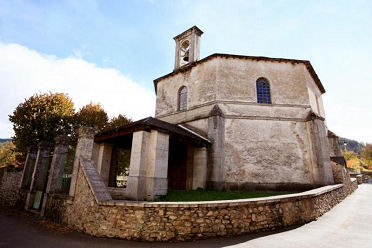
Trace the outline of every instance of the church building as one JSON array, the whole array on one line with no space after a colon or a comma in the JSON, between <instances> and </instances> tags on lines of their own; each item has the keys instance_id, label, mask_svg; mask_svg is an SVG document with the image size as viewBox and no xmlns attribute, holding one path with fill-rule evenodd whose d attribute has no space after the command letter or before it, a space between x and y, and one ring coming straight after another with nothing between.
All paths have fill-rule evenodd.
<instances>
[{"instance_id":1,"label":"church building","mask_svg":"<svg viewBox=\"0 0 372 248\"><path fill-rule=\"evenodd\" d=\"M114 147L130 150L130 159L129 172L125 192L126 198L135 200L152 199L167 193L168 189L189 189L206 188L224 190L303 190L334 183L330 161L330 155L322 96L326 91L309 61L303 60L222 54L215 53L200 60L200 40L203 32L195 26L174 37L176 45L174 70L170 73L154 80L156 99L155 117L150 117L140 120L120 129L98 134L94 139L96 146L96 166L104 182L108 187Z\"/></svg>"}]
</instances>

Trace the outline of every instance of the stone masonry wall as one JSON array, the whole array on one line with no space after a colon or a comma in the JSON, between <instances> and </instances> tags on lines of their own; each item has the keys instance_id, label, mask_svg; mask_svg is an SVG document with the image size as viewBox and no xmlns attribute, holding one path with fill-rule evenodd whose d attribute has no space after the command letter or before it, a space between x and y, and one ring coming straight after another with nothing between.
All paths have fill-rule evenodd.
<instances>
[{"instance_id":1,"label":"stone masonry wall","mask_svg":"<svg viewBox=\"0 0 372 248\"><path fill-rule=\"evenodd\" d=\"M2 168L0 170L3 170L3 173L2 178L0 175L0 205L3 206L7 206L12 207L16 206L19 202L20 198L19 190L19 186L22 175L22 170L17 170L16 168L8 166L10 167Z\"/></svg>"},{"instance_id":2,"label":"stone masonry wall","mask_svg":"<svg viewBox=\"0 0 372 248\"><path fill-rule=\"evenodd\" d=\"M239 186L240 188L263 185L282 187L299 187L303 185L309 188L314 185L312 172L313 170L310 157L307 131L305 122L295 122L272 120L260 120L232 119L226 118L224 138L225 138L224 155L224 180L226 184Z\"/></svg>"},{"instance_id":3,"label":"stone masonry wall","mask_svg":"<svg viewBox=\"0 0 372 248\"><path fill-rule=\"evenodd\" d=\"M327 186L302 193L280 196L239 200L204 202L165 203L157 202L98 201L95 197L83 172L84 168L80 166L78 174L77 186L74 198L65 198L55 195L49 195L45 215L53 220L63 222L76 229L94 236L121 238L131 240L164 241L180 241L205 238L212 236L226 236L280 229L286 226L301 224L314 220L326 212L343 199L357 187L355 180L345 185L340 184Z\"/></svg>"}]
</instances>

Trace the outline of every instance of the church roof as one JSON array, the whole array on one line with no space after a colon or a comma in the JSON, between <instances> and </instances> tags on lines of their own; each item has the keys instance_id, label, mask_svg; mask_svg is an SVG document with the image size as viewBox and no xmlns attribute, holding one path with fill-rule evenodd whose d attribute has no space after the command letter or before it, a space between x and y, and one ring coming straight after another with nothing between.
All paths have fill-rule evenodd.
<instances>
[{"instance_id":1,"label":"church roof","mask_svg":"<svg viewBox=\"0 0 372 248\"><path fill-rule=\"evenodd\" d=\"M183 66L178 68L172 72L154 80L155 91L157 91L157 83L162 80L169 77L182 72L190 70L193 67L210 60L217 57L227 58L240 59L254 60L259 61L280 62L281 63L304 64L321 92L322 93L326 92L318 76L312 66L310 61L304 60L288 59L282 58L275 58L256 56L245 56L241 55L225 54L215 53L200 60Z\"/></svg>"},{"instance_id":2,"label":"church roof","mask_svg":"<svg viewBox=\"0 0 372 248\"><path fill-rule=\"evenodd\" d=\"M327 135L329 138L338 138L338 136L334 133L332 131L328 130Z\"/></svg>"},{"instance_id":3,"label":"church roof","mask_svg":"<svg viewBox=\"0 0 372 248\"><path fill-rule=\"evenodd\" d=\"M119 137L125 136L137 131L147 131L156 130L167 133L172 137L174 137L178 139L187 141L201 145L211 143L207 138L200 134L180 124L172 124L152 117L148 117L129 124L121 128L117 129L109 130L95 135L95 142L109 142Z\"/></svg>"}]
</instances>

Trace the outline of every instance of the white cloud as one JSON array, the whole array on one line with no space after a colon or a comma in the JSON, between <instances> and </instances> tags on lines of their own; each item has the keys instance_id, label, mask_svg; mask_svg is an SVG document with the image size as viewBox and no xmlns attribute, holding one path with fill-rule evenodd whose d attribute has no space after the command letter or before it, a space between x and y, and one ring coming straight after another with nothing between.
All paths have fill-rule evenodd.
<instances>
[{"instance_id":1,"label":"white cloud","mask_svg":"<svg viewBox=\"0 0 372 248\"><path fill-rule=\"evenodd\" d=\"M45 55L38 52L17 44L7 44L0 42L0 137L9 137L13 135L12 126L8 119L8 115L12 113L16 106L35 93L54 92L62 92L66 93L71 97L75 104L75 108L78 109L91 101L100 103L108 113L110 117L116 116L118 113L125 114L135 120L153 115L155 106L155 96L154 92L140 85L114 69L100 68L91 63L75 57L63 58L58 58L53 55Z\"/></svg>"}]
</instances>

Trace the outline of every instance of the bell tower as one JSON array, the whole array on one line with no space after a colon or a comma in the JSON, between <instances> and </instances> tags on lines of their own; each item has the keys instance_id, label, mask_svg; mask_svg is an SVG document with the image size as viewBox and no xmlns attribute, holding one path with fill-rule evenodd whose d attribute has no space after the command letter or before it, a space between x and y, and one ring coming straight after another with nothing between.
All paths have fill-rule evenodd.
<instances>
[{"instance_id":1,"label":"bell tower","mask_svg":"<svg viewBox=\"0 0 372 248\"><path fill-rule=\"evenodd\" d=\"M180 67L193 62L199 60L200 56L200 37L203 33L198 27L194 26L173 38L176 42L175 57L175 66L174 70L176 70Z\"/></svg>"}]
</instances>

